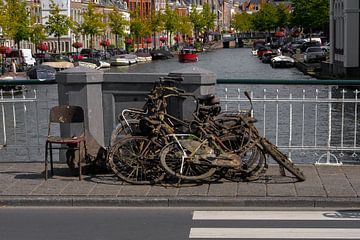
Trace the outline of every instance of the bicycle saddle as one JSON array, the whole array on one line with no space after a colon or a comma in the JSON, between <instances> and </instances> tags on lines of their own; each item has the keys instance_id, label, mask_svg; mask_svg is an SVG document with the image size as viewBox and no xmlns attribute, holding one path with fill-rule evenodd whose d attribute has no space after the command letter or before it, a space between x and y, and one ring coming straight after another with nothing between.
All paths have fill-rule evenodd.
<instances>
[{"instance_id":1,"label":"bicycle saddle","mask_svg":"<svg viewBox=\"0 0 360 240\"><path fill-rule=\"evenodd\" d=\"M201 104L208 105L208 106L213 105L219 104L220 102L220 98L213 94L209 94L205 95L201 95L198 97L200 105Z\"/></svg>"}]
</instances>

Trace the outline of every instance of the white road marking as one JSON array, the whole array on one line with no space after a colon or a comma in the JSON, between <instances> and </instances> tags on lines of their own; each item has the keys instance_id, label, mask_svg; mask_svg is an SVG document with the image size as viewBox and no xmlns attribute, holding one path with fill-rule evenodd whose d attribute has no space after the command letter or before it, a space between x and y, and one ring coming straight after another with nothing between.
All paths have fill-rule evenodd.
<instances>
[{"instance_id":1,"label":"white road marking","mask_svg":"<svg viewBox=\"0 0 360 240\"><path fill-rule=\"evenodd\" d=\"M256 238L267 239L271 238L274 239L324 239L360 239L360 229L348 229L340 228L336 229L332 228L192 228L190 232L189 238L208 238L215 239L213 238L242 239Z\"/></svg>"},{"instance_id":2,"label":"white road marking","mask_svg":"<svg viewBox=\"0 0 360 240\"><path fill-rule=\"evenodd\" d=\"M345 211L343 212L329 211L269 211L194 211L193 216L193 220L360 220L360 211Z\"/></svg>"}]
</instances>

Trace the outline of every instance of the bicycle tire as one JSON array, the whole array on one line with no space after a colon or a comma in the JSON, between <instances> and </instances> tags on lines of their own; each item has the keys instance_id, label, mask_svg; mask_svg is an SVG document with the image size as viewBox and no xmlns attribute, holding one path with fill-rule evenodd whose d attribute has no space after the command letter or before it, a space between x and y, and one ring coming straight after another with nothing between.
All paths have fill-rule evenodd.
<instances>
[{"instance_id":1,"label":"bicycle tire","mask_svg":"<svg viewBox=\"0 0 360 240\"><path fill-rule=\"evenodd\" d=\"M239 182L244 181L252 181L257 180L260 176L260 174L265 172L268 166L266 161L266 157L264 152L259 145L255 145L255 146L249 149L241 154L242 164L241 169L237 170L238 169L230 169L224 174L224 178L228 180Z\"/></svg>"},{"instance_id":2,"label":"bicycle tire","mask_svg":"<svg viewBox=\"0 0 360 240\"><path fill-rule=\"evenodd\" d=\"M287 156L278 149L276 145L272 144L268 139L262 138L260 142L264 149L266 153L270 155L280 166L282 166L289 172L293 175L300 181L305 181L306 178L302 171L296 166L294 164Z\"/></svg>"},{"instance_id":3,"label":"bicycle tire","mask_svg":"<svg viewBox=\"0 0 360 240\"><path fill-rule=\"evenodd\" d=\"M170 175L174 177L179 179L190 180L203 180L209 178L216 172L216 168L210 165L212 163L201 164L201 148L196 150L199 153L192 153L192 151L185 146L181 147L190 155L194 156L190 159L185 159L183 165L181 164L182 160L183 153L181 148L177 142L171 142L162 149L160 156L160 161L161 165L166 172ZM196 145L201 143L197 141L190 140L192 146Z\"/></svg>"},{"instance_id":4,"label":"bicycle tire","mask_svg":"<svg viewBox=\"0 0 360 240\"><path fill-rule=\"evenodd\" d=\"M147 138L142 136L131 136L118 140L110 149L107 160L109 166L116 176L122 180L131 184L144 185L155 184L163 180L165 173L160 166L158 157L161 147Z\"/></svg>"}]
</instances>

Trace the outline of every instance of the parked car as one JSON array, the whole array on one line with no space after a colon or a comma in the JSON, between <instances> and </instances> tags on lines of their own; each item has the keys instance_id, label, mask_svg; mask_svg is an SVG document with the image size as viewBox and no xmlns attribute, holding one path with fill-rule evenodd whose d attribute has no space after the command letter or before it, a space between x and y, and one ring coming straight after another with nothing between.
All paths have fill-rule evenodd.
<instances>
[{"instance_id":1,"label":"parked car","mask_svg":"<svg viewBox=\"0 0 360 240\"><path fill-rule=\"evenodd\" d=\"M318 62L326 60L326 54L322 49L321 47L310 47L308 48L307 48L304 54L304 61L305 63L314 62Z\"/></svg>"},{"instance_id":2,"label":"parked car","mask_svg":"<svg viewBox=\"0 0 360 240\"><path fill-rule=\"evenodd\" d=\"M100 57L100 53L99 50L92 48L84 48L80 51L80 55L84 57L85 58L95 58Z\"/></svg>"},{"instance_id":3,"label":"parked car","mask_svg":"<svg viewBox=\"0 0 360 240\"><path fill-rule=\"evenodd\" d=\"M330 43L326 43L326 44L321 46L321 47L324 52L330 52Z\"/></svg>"},{"instance_id":4,"label":"parked car","mask_svg":"<svg viewBox=\"0 0 360 240\"><path fill-rule=\"evenodd\" d=\"M317 41L311 41L309 42L305 42L300 46L300 50L302 54L303 53L305 52L307 48L312 47L320 47L321 45L321 43Z\"/></svg>"}]
</instances>

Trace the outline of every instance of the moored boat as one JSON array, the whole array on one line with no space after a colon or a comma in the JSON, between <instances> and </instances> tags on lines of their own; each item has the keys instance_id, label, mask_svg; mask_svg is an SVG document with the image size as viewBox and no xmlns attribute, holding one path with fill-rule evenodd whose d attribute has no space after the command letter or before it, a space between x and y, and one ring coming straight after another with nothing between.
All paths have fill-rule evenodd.
<instances>
[{"instance_id":1,"label":"moored boat","mask_svg":"<svg viewBox=\"0 0 360 240\"><path fill-rule=\"evenodd\" d=\"M93 59L83 59L76 62L75 61L75 65L81 66L93 69L108 68L110 67L110 63L101 60Z\"/></svg>"},{"instance_id":2,"label":"moored boat","mask_svg":"<svg viewBox=\"0 0 360 240\"><path fill-rule=\"evenodd\" d=\"M71 68L75 67L73 66L75 65L71 62L59 60L58 61L54 60L52 61L45 61L41 64L44 65L46 65L51 67L55 69L57 71L63 70Z\"/></svg>"},{"instance_id":3,"label":"moored boat","mask_svg":"<svg viewBox=\"0 0 360 240\"><path fill-rule=\"evenodd\" d=\"M196 49L192 48L184 48L180 50L178 57L179 58L179 62L194 62L198 61L198 56L196 52Z\"/></svg>"},{"instance_id":4,"label":"moored boat","mask_svg":"<svg viewBox=\"0 0 360 240\"><path fill-rule=\"evenodd\" d=\"M153 49L150 53L152 57L152 60L160 60L173 58L173 54L171 52L168 47L164 46L163 46L159 49Z\"/></svg>"},{"instance_id":5,"label":"moored boat","mask_svg":"<svg viewBox=\"0 0 360 240\"><path fill-rule=\"evenodd\" d=\"M292 58L288 56L280 55L281 56L277 56L271 59L271 63L270 63L273 68L282 67L294 67L295 65L295 60Z\"/></svg>"},{"instance_id":6,"label":"moored boat","mask_svg":"<svg viewBox=\"0 0 360 240\"><path fill-rule=\"evenodd\" d=\"M137 56L133 54L119 54L121 55L116 55L112 57L111 57L110 61L110 65L113 66L124 66L133 64L137 63Z\"/></svg>"}]
</instances>

